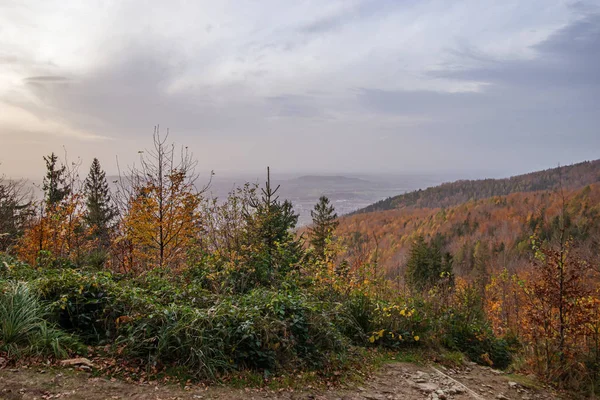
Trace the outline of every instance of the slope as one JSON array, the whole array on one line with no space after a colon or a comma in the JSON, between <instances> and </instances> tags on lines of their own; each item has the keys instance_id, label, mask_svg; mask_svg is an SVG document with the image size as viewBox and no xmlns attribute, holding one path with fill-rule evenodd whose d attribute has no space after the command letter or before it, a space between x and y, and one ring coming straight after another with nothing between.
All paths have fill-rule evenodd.
<instances>
[{"instance_id":1,"label":"slope","mask_svg":"<svg viewBox=\"0 0 600 400\"><path fill-rule=\"evenodd\" d=\"M472 200L477 200L497 196L505 196L512 193L554 190L561 186L568 189L573 189L600 182L600 160L587 161L571 165L534 172L503 179L461 180L388 198L354 212L356 214L410 207L418 207L433 208L454 206Z\"/></svg>"}]
</instances>

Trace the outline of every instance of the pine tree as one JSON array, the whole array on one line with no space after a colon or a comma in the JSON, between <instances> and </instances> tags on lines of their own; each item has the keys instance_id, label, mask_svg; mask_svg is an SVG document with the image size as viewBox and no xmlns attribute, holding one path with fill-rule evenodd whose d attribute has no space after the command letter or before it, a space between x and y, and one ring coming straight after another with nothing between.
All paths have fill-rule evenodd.
<instances>
[{"instance_id":1,"label":"pine tree","mask_svg":"<svg viewBox=\"0 0 600 400\"><path fill-rule=\"evenodd\" d=\"M5 179L0 175L0 252L8 250L22 234L25 227L33 214L33 203L31 199L31 192L25 189L24 184L25 181L16 181Z\"/></svg>"},{"instance_id":2,"label":"pine tree","mask_svg":"<svg viewBox=\"0 0 600 400\"><path fill-rule=\"evenodd\" d=\"M86 202L87 210L85 214L85 220L89 227L92 228L94 236L99 239L104 246L108 245L108 240L110 236L109 232L111 228L112 222L116 216L116 208L112 205L109 187L107 182L105 173L102 169L98 159L94 158L84 185L84 190L86 197Z\"/></svg>"},{"instance_id":3,"label":"pine tree","mask_svg":"<svg viewBox=\"0 0 600 400\"><path fill-rule=\"evenodd\" d=\"M316 257L322 260L325 258L325 253L327 241L331 239L335 230L339 224L337 220L338 217L334 207L326 196L321 196L319 201L311 212L311 215L313 224L311 228L309 228L310 238L310 244L314 247Z\"/></svg>"},{"instance_id":4,"label":"pine tree","mask_svg":"<svg viewBox=\"0 0 600 400\"><path fill-rule=\"evenodd\" d=\"M425 241L424 237L420 235L416 239L411 248L406 270L406 282L412 290L418 292L430 289L442 282L444 279L452 283L452 258L450 254L442 252L440 241L436 240L429 244Z\"/></svg>"},{"instance_id":5,"label":"pine tree","mask_svg":"<svg viewBox=\"0 0 600 400\"><path fill-rule=\"evenodd\" d=\"M301 245L292 232L298 221L299 215L294 212L292 203L287 200L281 202L277 193L279 186L273 189L270 179L270 169L267 168L267 180L264 188L261 188L262 195L260 199L251 199L250 208L245 215L247 226L249 244L256 248L255 257L261 258L261 266L257 267L258 281L262 283L270 282L276 274L285 275L300 258L301 252Z\"/></svg>"},{"instance_id":6,"label":"pine tree","mask_svg":"<svg viewBox=\"0 0 600 400\"><path fill-rule=\"evenodd\" d=\"M66 180L66 168L63 164L58 168L58 158L53 152L48 156L43 157L46 163L47 172L43 182L43 188L45 195L46 205L49 207L54 207L60 203L64 198L70 194L71 189Z\"/></svg>"}]
</instances>

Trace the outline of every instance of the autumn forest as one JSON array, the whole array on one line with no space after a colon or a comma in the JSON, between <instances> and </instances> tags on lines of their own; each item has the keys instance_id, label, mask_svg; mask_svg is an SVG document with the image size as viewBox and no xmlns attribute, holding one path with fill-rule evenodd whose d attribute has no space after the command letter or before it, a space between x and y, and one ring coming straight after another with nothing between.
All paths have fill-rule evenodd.
<instances>
[{"instance_id":1,"label":"autumn forest","mask_svg":"<svg viewBox=\"0 0 600 400\"><path fill-rule=\"evenodd\" d=\"M139 162L120 171L119 179L110 187L100 161L95 159L88 170L53 153L44 158L43 199L34 199L23 181L1 179L0 185L0 356L13 364L85 356L94 361L103 374L136 380L185 377L189 381L222 382L247 373L267 382L277 376L308 373L330 383L352 375L381 358L416 351L438 360L457 356L488 367L532 375L557 389L582 394L598 393L600 376L600 161L585 162L509 178L454 182L389 198L350 215L338 216L332 202L323 195L312 211L312 224L300 228L292 202L279 197L279 187L272 184L268 168L262 185L246 184L233 188L227 198L211 198L200 182L195 156L156 130L153 148L141 153Z\"/></svg>"}]
</instances>

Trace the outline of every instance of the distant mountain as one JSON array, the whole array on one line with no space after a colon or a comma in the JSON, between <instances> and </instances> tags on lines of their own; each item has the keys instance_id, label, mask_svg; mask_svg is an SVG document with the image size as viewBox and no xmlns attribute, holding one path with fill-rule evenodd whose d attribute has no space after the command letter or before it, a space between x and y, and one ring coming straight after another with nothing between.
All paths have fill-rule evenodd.
<instances>
[{"instance_id":1,"label":"distant mountain","mask_svg":"<svg viewBox=\"0 0 600 400\"><path fill-rule=\"evenodd\" d=\"M367 180L358 178L342 176L331 176L309 175L301 176L287 181L287 183L306 184L334 184L341 185L339 184L348 185L350 184L355 185L374 185L374 183Z\"/></svg>"},{"instance_id":2,"label":"distant mountain","mask_svg":"<svg viewBox=\"0 0 600 400\"><path fill-rule=\"evenodd\" d=\"M574 189L595 183L600 182L600 160L595 160L569 165L502 179L462 180L411 192L385 199L358 210L354 214L397 209L409 207L422 208L434 208L455 206L471 200L476 200L499 196L504 196L514 193L553 190L562 186L567 189Z\"/></svg>"}]
</instances>

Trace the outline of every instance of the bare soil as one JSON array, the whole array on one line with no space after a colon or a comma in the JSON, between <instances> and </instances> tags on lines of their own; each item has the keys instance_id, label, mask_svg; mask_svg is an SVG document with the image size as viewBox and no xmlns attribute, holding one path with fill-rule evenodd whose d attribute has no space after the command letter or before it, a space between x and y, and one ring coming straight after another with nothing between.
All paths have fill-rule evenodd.
<instances>
[{"instance_id":1,"label":"bare soil","mask_svg":"<svg viewBox=\"0 0 600 400\"><path fill-rule=\"evenodd\" d=\"M51 399L88 399L92 400L109 399L151 400L188 399L295 399L331 400L335 399L350 400L468 400L494 399L499 400L519 400L556 399L560 398L557 394L534 383L523 377L508 376L498 371L474 365L469 365L456 370L437 365L418 365L398 362L385 365L360 386L320 390L308 389L299 391L289 390L272 391L265 389L237 389L219 386L204 387L199 385L186 387L177 386L129 383L121 381L95 377L88 373L67 368L41 370L37 368L6 369L0 370L0 399L16 400Z\"/></svg>"}]
</instances>

